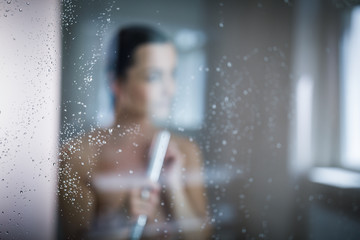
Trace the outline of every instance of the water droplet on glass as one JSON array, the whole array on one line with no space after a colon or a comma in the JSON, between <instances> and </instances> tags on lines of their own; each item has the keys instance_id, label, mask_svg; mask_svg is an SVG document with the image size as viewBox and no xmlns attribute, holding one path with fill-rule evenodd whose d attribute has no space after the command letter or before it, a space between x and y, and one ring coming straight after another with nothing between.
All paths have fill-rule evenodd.
<instances>
[{"instance_id":1,"label":"water droplet on glass","mask_svg":"<svg viewBox=\"0 0 360 240\"><path fill-rule=\"evenodd\" d=\"M87 78L86 76L86 81L88 82L92 82L93 80L92 76L88 76Z\"/></svg>"},{"instance_id":2,"label":"water droplet on glass","mask_svg":"<svg viewBox=\"0 0 360 240\"><path fill-rule=\"evenodd\" d=\"M19 12L22 12L22 10L23 9L19 8Z\"/></svg>"},{"instance_id":3,"label":"water droplet on glass","mask_svg":"<svg viewBox=\"0 0 360 240\"><path fill-rule=\"evenodd\" d=\"M129 170L129 173L132 174L134 173L133 170Z\"/></svg>"},{"instance_id":4,"label":"water droplet on glass","mask_svg":"<svg viewBox=\"0 0 360 240\"><path fill-rule=\"evenodd\" d=\"M221 23L219 23L219 27L222 28L224 27L224 25L221 21Z\"/></svg>"},{"instance_id":5,"label":"water droplet on glass","mask_svg":"<svg viewBox=\"0 0 360 240\"><path fill-rule=\"evenodd\" d=\"M232 63L231 62L227 62L227 67L230 67L228 68L232 67Z\"/></svg>"}]
</instances>

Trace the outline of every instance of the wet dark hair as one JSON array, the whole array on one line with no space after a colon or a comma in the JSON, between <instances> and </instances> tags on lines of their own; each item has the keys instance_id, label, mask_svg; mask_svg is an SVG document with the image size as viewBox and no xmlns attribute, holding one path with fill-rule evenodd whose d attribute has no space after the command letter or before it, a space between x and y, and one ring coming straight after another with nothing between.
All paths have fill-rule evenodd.
<instances>
[{"instance_id":1,"label":"wet dark hair","mask_svg":"<svg viewBox=\"0 0 360 240\"><path fill-rule=\"evenodd\" d=\"M131 25L122 28L118 30L115 36L111 41L109 50L108 55L107 66L106 70L112 81L114 80L123 81L126 79L126 72L129 67L131 67L134 62L134 56L136 49L140 46L144 44L151 43L166 43L170 42L170 38L159 30L153 27L145 25Z\"/></svg>"}]
</instances>

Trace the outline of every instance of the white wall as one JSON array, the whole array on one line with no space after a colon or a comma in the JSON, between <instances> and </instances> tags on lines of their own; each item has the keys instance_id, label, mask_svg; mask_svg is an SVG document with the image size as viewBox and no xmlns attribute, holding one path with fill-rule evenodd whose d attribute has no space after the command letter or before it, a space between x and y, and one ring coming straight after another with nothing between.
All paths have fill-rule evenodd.
<instances>
[{"instance_id":1,"label":"white wall","mask_svg":"<svg viewBox=\"0 0 360 240\"><path fill-rule=\"evenodd\" d=\"M0 239L53 239L56 220L55 210L56 204L56 172L58 132L60 77L60 9L59 2L54 0L11 1L0 2L0 129Z\"/></svg>"}]
</instances>

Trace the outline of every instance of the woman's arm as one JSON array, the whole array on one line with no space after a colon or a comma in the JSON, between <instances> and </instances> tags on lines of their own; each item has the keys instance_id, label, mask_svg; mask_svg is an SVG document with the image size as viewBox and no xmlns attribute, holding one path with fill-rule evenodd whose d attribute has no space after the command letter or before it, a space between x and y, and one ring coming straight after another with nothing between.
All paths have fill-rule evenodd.
<instances>
[{"instance_id":1,"label":"woman's arm","mask_svg":"<svg viewBox=\"0 0 360 240\"><path fill-rule=\"evenodd\" d=\"M206 207L207 203L204 185L203 181L201 152L195 144L182 139L177 142L177 147L172 146L170 155L174 158L173 162L172 171L167 173L170 187L169 192L170 201L175 219L179 228L179 230L186 239L209 239L210 235L210 229Z\"/></svg>"},{"instance_id":2,"label":"woman's arm","mask_svg":"<svg viewBox=\"0 0 360 240\"><path fill-rule=\"evenodd\" d=\"M62 232L65 239L83 239L91 224L95 213L96 201L94 194L89 183L88 178L91 173L91 161L85 156L83 147L79 144L74 143L72 144L68 144L63 147L60 152L59 175L58 189L59 191L59 213L61 221Z\"/></svg>"}]
</instances>

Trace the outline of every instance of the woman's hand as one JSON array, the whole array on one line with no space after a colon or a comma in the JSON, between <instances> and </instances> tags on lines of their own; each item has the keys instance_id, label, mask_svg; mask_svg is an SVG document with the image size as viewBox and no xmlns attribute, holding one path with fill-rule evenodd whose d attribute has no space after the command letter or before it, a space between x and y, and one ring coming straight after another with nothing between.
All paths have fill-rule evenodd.
<instances>
[{"instance_id":1,"label":"woman's hand","mask_svg":"<svg viewBox=\"0 0 360 240\"><path fill-rule=\"evenodd\" d=\"M114 175L108 175L97 176L94 187L97 191L99 207L99 216L111 216L117 213L120 209L128 207L128 213L132 219L137 219L138 216L142 214L147 215L150 219L154 218L158 206L160 197L160 187L158 183L151 182L151 181L139 176L140 177L125 179L121 179Z\"/></svg>"},{"instance_id":2,"label":"woman's hand","mask_svg":"<svg viewBox=\"0 0 360 240\"><path fill-rule=\"evenodd\" d=\"M159 203L160 195L159 197L160 191L160 187L158 183L150 182L152 181L147 181L144 185L140 187L136 187L130 190L129 197L129 203L131 218L135 220L140 215L146 215L150 219L154 219L156 215Z\"/></svg>"},{"instance_id":3,"label":"woman's hand","mask_svg":"<svg viewBox=\"0 0 360 240\"><path fill-rule=\"evenodd\" d=\"M167 185L171 188L181 188L183 184L182 183L183 168L184 160L184 156L182 152L180 150L175 142L170 142L168 148L165 158L163 167L163 171L162 171L160 176L161 178L161 182Z\"/></svg>"}]
</instances>

